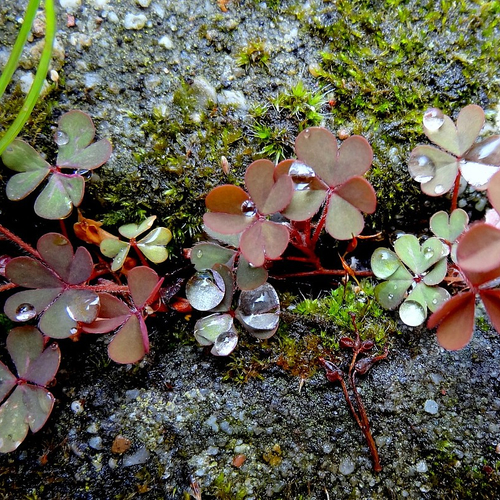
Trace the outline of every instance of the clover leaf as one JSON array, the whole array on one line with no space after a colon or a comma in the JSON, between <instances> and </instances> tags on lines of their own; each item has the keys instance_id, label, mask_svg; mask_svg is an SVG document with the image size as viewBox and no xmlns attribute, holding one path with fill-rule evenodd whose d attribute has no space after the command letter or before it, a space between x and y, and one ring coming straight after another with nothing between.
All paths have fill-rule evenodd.
<instances>
[{"instance_id":1,"label":"clover leaf","mask_svg":"<svg viewBox=\"0 0 500 500\"><path fill-rule=\"evenodd\" d=\"M469 290L459 293L450 299L431 315L427 323L428 328L437 328L437 338L441 346L449 350L458 350L466 346L472 338L474 328L476 295L480 297L495 329L500 332L500 289L495 286L500 275L500 230L485 223L480 223L473 226L459 238L456 253L457 262L461 272L469 286Z\"/></svg>"},{"instance_id":2,"label":"clover leaf","mask_svg":"<svg viewBox=\"0 0 500 500\"><path fill-rule=\"evenodd\" d=\"M427 308L433 312L450 297L445 289L436 286L445 278L447 271L447 262L448 248L437 238L429 238L421 246L414 235L403 235L394 243L395 253L386 248L378 248L372 256L371 262L372 270L377 277L388 280L375 287L375 296L382 306L387 309L393 309L401 304L399 311L401 321L410 326L417 326L423 323L427 315Z\"/></svg>"},{"instance_id":3,"label":"clover leaf","mask_svg":"<svg viewBox=\"0 0 500 500\"><path fill-rule=\"evenodd\" d=\"M93 271L93 263L89 252L80 246L75 253L68 239L57 233L47 233L38 240L37 247L41 260L26 256L17 257L10 260L6 267L6 277L12 282L29 290L18 292L7 299L4 308L5 314L12 320L18 322L28 321L40 315L39 328L46 335L53 338L65 338L78 332L79 323L91 323L95 318L99 309L99 298L96 293L81 286L90 279Z\"/></svg>"},{"instance_id":4,"label":"clover leaf","mask_svg":"<svg viewBox=\"0 0 500 500\"><path fill-rule=\"evenodd\" d=\"M108 356L116 362L123 364L134 363L142 359L149 351L149 339L145 319L150 312L150 305L157 300L159 292L163 279L159 278L156 272L144 265L131 269L127 275L131 304L127 305L123 301L108 293L100 293L99 298L101 305L98 316L93 322L87 325L82 325L82 331L89 333L106 333L118 329L108 347Z\"/></svg>"},{"instance_id":5,"label":"clover leaf","mask_svg":"<svg viewBox=\"0 0 500 500\"><path fill-rule=\"evenodd\" d=\"M60 349L55 343L46 348L42 334L33 326L24 326L12 329L7 338L7 349L19 375L14 375L5 364L0 362L0 434L0 453L6 453L15 450L25 438L30 428L33 433L39 431L46 422L52 410L55 398L46 388L56 375L60 361Z\"/></svg>"},{"instance_id":6,"label":"clover leaf","mask_svg":"<svg viewBox=\"0 0 500 500\"><path fill-rule=\"evenodd\" d=\"M38 216L48 219L61 219L66 217L71 213L73 206L78 206L83 199L85 180L84 176L107 161L111 155L112 146L106 138L92 144L95 133L95 128L90 117L83 112L74 110L61 116L54 138L59 148L56 165L52 166L44 160L36 150L22 140L16 139L8 146L2 155L2 161L9 168L18 172L9 179L6 190L8 199L15 201L23 199L36 189L45 178L49 177L46 185L35 201L34 209Z\"/></svg>"},{"instance_id":7,"label":"clover leaf","mask_svg":"<svg viewBox=\"0 0 500 500\"><path fill-rule=\"evenodd\" d=\"M294 179L295 191L293 205L284 212L292 220L305 220L310 217L310 207L319 208L322 202L321 195L316 191L326 190L326 212L325 229L333 237L340 240L350 239L360 234L364 226L364 220L361 212L374 213L376 206L376 195L372 186L363 176L371 166L373 154L369 143L362 136L353 136L344 141L339 149L335 137L326 129L319 127L311 127L301 132L296 139L295 150L300 163L290 165L289 174ZM322 188L313 177L317 178L323 183Z\"/></svg>"},{"instance_id":8,"label":"clover leaf","mask_svg":"<svg viewBox=\"0 0 500 500\"><path fill-rule=\"evenodd\" d=\"M455 125L449 116L445 115L438 108L430 108L424 113L423 122L424 132L431 141L443 149L438 149L432 146L418 146L412 151L408 165L411 177L421 184L422 191L431 196L438 196L448 192L453 186L459 172L471 186L479 190L486 188L490 179L500 168L500 136L492 136L482 141L475 143L484 123L484 112L480 106L474 105L468 105L461 110Z\"/></svg>"},{"instance_id":9,"label":"clover leaf","mask_svg":"<svg viewBox=\"0 0 500 500\"><path fill-rule=\"evenodd\" d=\"M207 195L206 206L211 211L204 215L204 224L213 231L223 234L235 234L242 233L239 243L240 251L251 265L258 267L262 266L266 259L278 259L288 246L289 236L288 228L283 224L269 220L269 216L286 208L292 198L293 190L292 179L286 175L274 180L274 165L271 161L262 159L254 162L248 168L245 175L245 183L249 194L239 187L231 185L223 185L215 188Z\"/></svg>"},{"instance_id":10,"label":"clover leaf","mask_svg":"<svg viewBox=\"0 0 500 500\"><path fill-rule=\"evenodd\" d=\"M123 265L131 247L135 248L150 261L157 264L165 261L168 257L168 250L164 247L171 241L172 235L170 230L164 227L155 228L140 240L136 241L137 237L152 227L157 216L150 216L139 224L128 224L121 226L118 230L122 236L129 238L130 242L126 242L113 238L107 238L101 241L100 246L101 251L104 255L113 259L111 270L118 271Z\"/></svg>"}]
</instances>

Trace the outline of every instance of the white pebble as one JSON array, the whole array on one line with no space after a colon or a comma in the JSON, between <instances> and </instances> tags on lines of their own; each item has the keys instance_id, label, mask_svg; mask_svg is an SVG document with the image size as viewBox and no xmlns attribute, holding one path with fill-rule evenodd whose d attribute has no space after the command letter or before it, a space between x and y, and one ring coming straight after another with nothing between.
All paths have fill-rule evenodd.
<instances>
[{"instance_id":1,"label":"white pebble","mask_svg":"<svg viewBox=\"0 0 500 500\"><path fill-rule=\"evenodd\" d=\"M136 3L142 7L145 8L149 7L150 3L151 5L151 0L136 0Z\"/></svg>"},{"instance_id":2,"label":"white pebble","mask_svg":"<svg viewBox=\"0 0 500 500\"><path fill-rule=\"evenodd\" d=\"M68 12L74 12L81 4L81 0L59 0L60 6Z\"/></svg>"},{"instance_id":3,"label":"white pebble","mask_svg":"<svg viewBox=\"0 0 500 500\"><path fill-rule=\"evenodd\" d=\"M174 46L172 41L171 38L166 35L165 35L159 39L158 44L169 50L173 48L173 46Z\"/></svg>"},{"instance_id":4,"label":"white pebble","mask_svg":"<svg viewBox=\"0 0 500 500\"><path fill-rule=\"evenodd\" d=\"M428 413L434 415L438 413L438 403L433 400L426 400L424 406L424 410Z\"/></svg>"},{"instance_id":5,"label":"white pebble","mask_svg":"<svg viewBox=\"0 0 500 500\"><path fill-rule=\"evenodd\" d=\"M142 29L145 25L147 21L146 15L140 14L136 15L136 14L129 13L125 15L124 24L125 29L131 29L138 30Z\"/></svg>"},{"instance_id":6,"label":"white pebble","mask_svg":"<svg viewBox=\"0 0 500 500\"><path fill-rule=\"evenodd\" d=\"M340 462L339 467L339 472L344 475L348 475L352 473L355 469L355 465L353 461L349 458L345 458Z\"/></svg>"},{"instance_id":7,"label":"white pebble","mask_svg":"<svg viewBox=\"0 0 500 500\"><path fill-rule=\"evenodd\" d=\"M73 401L71 404L71 409L75 414L79 414L83 412L83 405L80 400L79 402L77 399L77 401Z\"/></svg>"}]
</instances>

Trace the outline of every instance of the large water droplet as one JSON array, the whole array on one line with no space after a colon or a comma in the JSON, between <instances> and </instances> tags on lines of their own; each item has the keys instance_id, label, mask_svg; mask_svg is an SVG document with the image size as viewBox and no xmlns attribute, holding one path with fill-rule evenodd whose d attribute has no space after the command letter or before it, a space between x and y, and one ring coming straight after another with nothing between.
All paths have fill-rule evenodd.
<instances>
[{"instance_id":1,"label":"large water droplet","mask_svg":"<svg viewBox=\"0 0 500 500\"><path fill-rule=\"evenodd\" d=\"M440 109L436 108L430 108L425 111L423 118L423 124L428 130L432 132L436 131L443 125L444 121L444 115Z\"/></svg>"},{"instance_id":2,"label":"large water droplet","mask_svg":"<svg viewBox=\"0 0 500 500\"><path fill-rule=\"evenodd\" d=\"M54 136L54 140L58 146L62 146L68 144L69 142L69 136L64 132L60 130L57 130Z\"/></svg>"},{"instance_id":3,"label":"large water droplet","mask_svg":"<svg viewBox=\"0 0 500 500\"><path fill-rule=\"evenodd\" d=\"M200 319L195 323L194 334L196 339L201 345L206 346L214 344L218 337L223 334L228 332L232 332L236 333L236 330L234 326L233 319L230 314L225 314L215 313Z\"/></svg>"},{"instance_id":4,"label":"large water droplet","mask_svg":"<svg viewBox=\"0 0 500 500\"><path fill-rule=\"evenodd\" d=\"M288 172L291 177L294 184L294 189L298 191L304 190L308 188L315 177L315 173L313 169L309 166L301 162L295 161L290 167Z\"/></svg>"},{"instance_id":5,"label":"large water droplet","mask_svg":"<svg viewBox=\"0 0 500 500\"><path fill-rule=\"evenodd\" d=\"M241 210L244 215L248 217L253 217L257 212L257 210L255 204L250 200L246 200L242 203L241 208Z\"/></svg>"},{"instance_id":6,"label":"large water droplet","mask_svg":"<svg viewBox=\"0 0 500 500\"><path fill-rule=\"evenodd\" d=\"M219 356L227 356L233 351L236 346L238 342L238 334L234 331L225 332L218 336L211 351L212 354Z\"/></svg>"},{"instance_id":7,"label":"large water droplet","mask_svg":"<svg viewBox=\"0 0 500 500\"><path fill-rule=\"evenodd\" d=\"M223 300L225 293L225 285L221 276L218 272L208 269L196 273L186 284L186 296L192 307L198 310L207 311L214 308Z\"/></svg>"},{"instance_id":8,"label":"large water droplet","mask_svg":"<svg viewBox=\"0 0 500 500\"><path fill-rule=\"evenodd\" d=\"M17 308L15 312L15 319L21 322L28 321L32 319L37 316L37 312L35 308L32 304L28 303L21 303Z\"/></svg>"},{"instance_id":9,"label":"large water droplet","mask_svg":"<svg viewBox=\"0 0 500 500\"><path fill-rule=\"evenodd\" d=\"M238 308L236 313L238 318L245 328L251 333L261 338L268 338L274 334L279 322L279 316L280 308L278 295L273 287L266 283L253 290L246 291L242 291L240 295Z\"/></svg>"},{"instance_id":10,"label":"large water droplet","mask_svg":"<svg viewBox=\"0 0 500 500\"><path fill-rule=\"evenodd\" d=\"M436 172L436 168L434 163L428 156L424 155L415 155L410 157L408 165L409 172L411 177L417 182L424 183L429 182L434 177Z\"/></svg>"},{"instance_id":11,"label":"large water droplet","mask_svg":"<svg viewBox=\"0 0 500 500\"><path fill-rule=\"evenodd\" d=\"M81 290L75 290L71 292L71 298L68 297L69 302L66 307L66 311L68 315L73 321L77 322L90 323L96 318L100 305L100 301L98 295L94 294L93 292Z\"/></svg>"},{"instance_id":12,"label":"large water droplet","mask_svg":"<svg viewBox=\"0 0 500 500\"><path fill-rule=\"evenodd\" d=\"M443 185L439 184L435 186L434 190L435 194L442 194L445 190Z\"/></svg>"},{"instance_id":13,"label":"large water droplet","mask_svg":"<svg viewBox=\"0 0 500 500\"><path fill-rule=\"evenodd\" d=\"M426 312L421 304L413 300L406 300L400 307L399 312L400 318L406 325L411 326L417 326L421 325L424 321L426 317Z\"/></svg>"}]
</instances>

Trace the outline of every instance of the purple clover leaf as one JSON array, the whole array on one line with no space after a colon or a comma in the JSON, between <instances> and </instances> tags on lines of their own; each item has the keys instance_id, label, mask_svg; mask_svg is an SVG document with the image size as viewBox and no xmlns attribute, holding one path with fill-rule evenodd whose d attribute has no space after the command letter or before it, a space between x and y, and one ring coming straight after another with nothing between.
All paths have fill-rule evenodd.
<instances>
[{"instance_id":1,"label":"purple clover leaf","mask_svg":"<svg viewBox=\"0 0 500 500\"><path fill-rule=\"evenodd\" d=\"M145 319L151 311L151 304L158 300L160 287L163 282L152 269L144 266L132 268L127 275L130 298L130 304L128 305L109 293L100 293L99 298L101 305L98 316L91 324L82 326L83 331L89 333L106 333L118 329L108 347L108 355L114 361L122 364L135 363L142 359L149 351L149 338Z\"/></svg>"},{"instance_id":2,"label":"purple clover leaf","mask_svg":"<svg viewBox=\"0 0 500 500\"><path fill-rule=\"evenodd\" d=\"M438 196L448 192L452 189L459 172L470 185L479 190L486 189L490 179L500 168L500 136L496 135L476 143L477 138L484 124L484 112L480 106L474 105L468 105L461 110L455 124L449 116L445 115L438 108L430 108L424 113L423 122L423 130L427 137L442 150L426 145L418 146L412 151L408 165L410 174L414 180L421 183L421 190L429 196Z\"/></svg>"},{"instance_id":3,"label":"purple clover leaf","mask_svg":"<svg viewBox=\"0 0 500 500\"><path fill-rule=\"evenodd\" d=\"M60 349L55 343L44 349L44 340L42 334L33 326L24 326L12 329L7 338L7 349L17 370L18 376L13 375L6 365L0 362L0 417L0 453L6 453L15 450L25 438L30 428L33 433L39 431L46 422L52 410L56 398L45 388L56 376L60 361Z\"/></svg>"},{"instance_id":4,"label":"purple clover leaf","mask_svg":"<svg viewBox=\"0 0 500 500\"><path fill-rule=\"evenodd\" d=\"M285 209L292 199L293 187L291 178L287 176L282 176L275 180L274 175L275 166L271 161L262 159L254 162L248 167L245 176L245 184L249 194L239 187L231 185L225 185L217 187L210 192L206 199L206 206L211 211L204 215L204 223L211 230L223 234L236 234L241 233L240 244L240 251L250 264L256 267L261 267L267 259L278 259L288 246L289 238L288 228L283 224L269 220L270 215Z\"/></svg>"},{"instance_id":5,"label":"purple clover leaf","mask_svg":"<svg viewBox=\"0 0 500 500\"><path fill-rule=\"evenodd\" d=\"M39 239L37 245L40 260L26 256L17 257L10 260L6 267L6 277L12 282L29 290L18 292L7 299L4 308L5 314L12 320L18 322L28 321L40 315L39 328L46 335L53 338L65 338L78 332L79 323L91 323L97 315L99 308L99 298L97 294L80 286L90 279L93 272L93 263L89 252L80 246L75 253L68 239L57 233L47 233Z\"/></svg>"},{"instance_id":6,"label":"purple clover leaf","mask_svg":"<svg viewBox=\"0 0 500 500\"><path fill-rule=\"evenodd\" d=\"M71 213L73 206L79 206L83 198L85 181L84 176L107 161L111 155L112 149L111 144L106 138L92 144L96 130L90 117L83 112L74 110L61 116L54 138L59 148L56 164L54 168L42 158L30 145L19 139L14 140L6 149L2 155L3 163L9 168L18 172L9 179L6 190L9 199L15 201L23 199L38 187L45 178L49 177L48 183L37 198L34 207L35 211L40 217L48 219L63 219Z\"/></svg>"},{"instance_id":7,"label":"purple clover leaf","mask_svg":"<svg viewBox=\"0 0 500 500\"><path fill-rule=\"evenodd\" d=\"M299 162L314 172L307 174L305 168L291 165L289 171L295 185L295 193L307 190L305 184L312 184L312 177L317 177L323 184L322 188L318 186L313 192L313 206L319 210L321 196L314 192L320 189L326 190L326 212L325 229L333 237L340 240L348 240L360 234L364 226L364 220L361 212L374 213L376 206L376 195L372 186L363 176L371 166L373 154L369 143L362 136L353 136L344 141L339 149L335 137L326 129L319 127L311 127L301 132L296 139L295 148ZM308 197L299 194L304 200L298 200L296 193L294 202L300 206L293 206L284 214L293 220L305 220L311 216ZM309 179L305 183L304 178Z\"/></svg>"}]
</instances>

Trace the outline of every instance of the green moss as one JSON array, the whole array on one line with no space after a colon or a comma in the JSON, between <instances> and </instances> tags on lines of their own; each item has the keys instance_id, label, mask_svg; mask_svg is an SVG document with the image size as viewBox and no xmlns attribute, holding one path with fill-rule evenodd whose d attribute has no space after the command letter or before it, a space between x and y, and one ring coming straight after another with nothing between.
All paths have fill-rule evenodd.
<instances>
[{"instance_id":1,"label":"green moss","mask_svg":"<svg viewBox=\"0 0 500 500\"><path fill-rule=\"evenodd\" d=\"M221 473L214 481L210 489L210 493L216 498L222 500L242 500L246 498L247 494L246 490L243 488L239 489L232 484L232 482L225 477L224 473Z\"/></svg>"},{"instance_id":2,"label":"green moss","mask_svg":"<svg viewBox=\"0 0 500 500\"><path fill-rule=\"evenodd\" d=\"M270 54L266 47L266 43L259 38L251 41L246 45L240 49L236 56L236 61L237 65L244 67L247 69L251 66L263 67L266 68L269 62Z\"/></svg>"}]
</instances>

